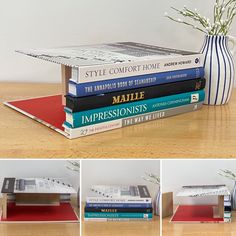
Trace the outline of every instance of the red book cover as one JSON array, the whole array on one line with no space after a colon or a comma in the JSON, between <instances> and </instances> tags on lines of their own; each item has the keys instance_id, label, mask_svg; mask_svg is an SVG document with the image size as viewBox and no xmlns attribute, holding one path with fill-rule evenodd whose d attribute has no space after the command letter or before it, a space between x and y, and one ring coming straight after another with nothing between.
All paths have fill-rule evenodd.
<instances>
[{"instance_id":1,"label":"red book cover","mask_svg":"<svg viewBox=\"0 0 236 236\"><path fill-rule=\"evenodd\" d=\"M41 206L37 205L17 205L13 202L9 202L8 204L7 211L7 218L5 219L1 219L1 222L78 222L78 217L69 203L62 203L58 206L50 205L45 205Z\"/></svg>"},{"instance_id":2,"label":"red book cover","mask_svg":"<svg viewBox=\"0 0 236 236\"><path fill-rule=\"evenodd\" d=\"M213 222L211 223L218 222L224 222L224 219L222 218L214 218L213 213L213 205L181 205L180 207L179 205L171 220L171 222L180 222L184 223L185 222Z\"/></svg>"}]
</instances>

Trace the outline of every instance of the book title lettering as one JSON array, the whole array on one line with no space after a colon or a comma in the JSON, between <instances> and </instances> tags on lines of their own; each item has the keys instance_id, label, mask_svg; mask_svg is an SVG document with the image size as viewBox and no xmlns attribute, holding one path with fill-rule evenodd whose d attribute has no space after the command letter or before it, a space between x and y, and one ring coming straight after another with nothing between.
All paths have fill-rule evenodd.
<instances>
[{"instance_id":1,"label":"book title lettering","mask_svg":"<svg viewBox=\"0 0 236 236\"><path fill-rule=\"evenodd\" d=\"M107 70L106 69L92 70L86 71L85 76L87 78L93 78L109 75L116 75L128 73L135 72L143 71L147 71L157 69L159 69L160 65L160 63L148 63L150 64L141 65L137 65L114 67Z\"/></svg>"}]
</instances>

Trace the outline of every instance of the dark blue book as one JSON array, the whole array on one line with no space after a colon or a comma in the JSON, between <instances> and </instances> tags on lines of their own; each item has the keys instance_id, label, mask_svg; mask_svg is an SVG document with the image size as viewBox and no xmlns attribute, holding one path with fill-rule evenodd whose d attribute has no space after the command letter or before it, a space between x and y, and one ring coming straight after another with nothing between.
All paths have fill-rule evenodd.
<instances>
[{"instance_id":1,"label":"dark blue book","mask_svg":"<svg viewBox=\"0 0 236 236\"><path fill-rule=\"evenodd\" d=\"M75 97L68 95L66 97L66 107L72 112L77 112L94 109L104 107L117 105L127 103L133 102L166 96L194 91L200 90L205 88L205 81L204 77L199 79L195 79L176 82L147 87L137 89L133 89L103 94L91 96L81 97Z\"/></svg>"},{"instance_id":2,"label":"dark blue book","mask_svg":"<svg viewBox=\"0 0 236 236\"><path fill-rule=\"evenodd\" d=\"M95 208L151 208L152 206L152 204L146 203L86 203L86 207Z\"/></svg>"}]
</instances>

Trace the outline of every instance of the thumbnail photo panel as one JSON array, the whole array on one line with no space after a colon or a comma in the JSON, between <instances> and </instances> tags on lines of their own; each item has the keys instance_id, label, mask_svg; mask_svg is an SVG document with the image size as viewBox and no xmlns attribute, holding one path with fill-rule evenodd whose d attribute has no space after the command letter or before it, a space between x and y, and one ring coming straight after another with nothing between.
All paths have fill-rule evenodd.
<instances>
[{"instance_id":1,"label":"thumbnail photo panel","mask_svg":"<svg viewBox=\"0 0 236 236\"><path fill-rule=\"evenodd\" d=\"M0 160L0 183L1 187L0 202L1 209L0 214L0 235L28 235L31 230L34 236L42 235L47 231L47 235L56 236L61 236L65 235L69 236L80 235L80 213L79 209L80 205L80 161L76 160L64 161L66 160Z\"/></svg>"},{"instance_id":2,"label":"thumbnail photo panel","mask_svg":"<svg viewBox=\"0 0 236 236\"><path fill-rule=\"evenodd\" d=\"M234 225L234 218L236 206L235 188L236 174L236 160L197 160L162 160L162 232L163 236L184 236L219 235L223 236L228 235L232 235L233 232L236 233L236 228Z\"/></svg>"},{"instance_id":3,"label":"thumbnail photo panel","mask_svg":"<svg viewBox=\"0 0 236 236\"><path fill-rule=\"evenodd\" d=\"M82 194L82 236L97 236L110 235L117 236L124 235L131 236L160 235L160 219L159 215L160 189L160 160L81 160Z\"/></svg>"}]
</instances>

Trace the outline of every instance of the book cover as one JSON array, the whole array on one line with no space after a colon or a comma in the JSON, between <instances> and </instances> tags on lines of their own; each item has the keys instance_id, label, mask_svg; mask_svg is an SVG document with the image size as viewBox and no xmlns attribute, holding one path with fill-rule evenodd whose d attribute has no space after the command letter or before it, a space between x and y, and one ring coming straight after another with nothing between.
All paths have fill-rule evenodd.
<instances>
[{"instance_id":1,"label":"book cover","mask_svg":"<svg viewBox=\"0 0 236 236\"><path fill-rule=\"evenodd\" d=\"M181 70L164 72L160 73L148 74L136 76L117 78L119 79L113 79L102 81L83 83L78 84L74 80L70 79L69 82L68 94L72 96L79 97L89 96L94 95L98 95L104 93L112 92L145 87L158 85L168 83L178 82L179 81L195 79L204 77L204 68L200 67L201 68L193 68Z\"/></svg>"},{"instance_id":2,"label":"book cover","mask_svg":"<svg viewBox=\"0 0 236 236\"><path fill-rule=\"evenodd\" d=\"M68 183L62 180L63 179L43 178L5 178L3 184L1 193L11 194L14 193L14 194L21 193L33 193L31 194L40 193L48 193L69 194L73 194L77 193L73 187Z\"/></svg>"},{"instance_id":3,"label":"book cover","mask_svg":"<svg viewBox=\"0 0 236 236\"><path fill-rule=\"evenodd\" d=\"M72 67L72 78L78 83L92 82L139 75L185 69L201 67L203 66L203 55L199 53L184 51L132 42L118 42L118 43L78 46L72 47L45 49L19 50L17 52L48 61Z\"/></svg>"},{"instance_id":4,"label":"book cover","mask_svg":"<svg viewBox=\"0 0 236 236\"><path fill-rule=\"evenodd\" d=\"M203 90L168 96L135 102L118 105L107 107L95 109L87 111L72 113L65 106L66 118L66 125L70 124L71 128L75 128L99 123L103 122L110 121L117 119L126 118L131 116L136 115L147 113L180 106L203 101L205 94Z\"/></svg>"},{"instance_id":5,"label":"book cover","mask_svg":"<svg viewBox=\"0 0 236 236\"><path fill-rule=\"evenodd\" d=\"M147 203L151 204L152 200L149 192L147 186L140 185L136 186L113 186L99 185L95 185L91 187L91 190L89 194L86 199L86 203ZM123 217L118 217L121 218Z\"/></svg>"},{"instance_id":6,"label":"book cover","mask_svg":"<svg viewBox=\"0 0 236 236\"><path fill-rule=\"evenodd\" d=\"M228 189L225 185L194 185L190 186L183 186L182 189L178 192L177 196L185 197L210 196L219 196L230 195L230 191Z\"/></svg>"},{"instance_id":7,"label":"book cover","mask_svg":"<svg viewBox=\"0 0 236 236\"><path fill-rule=\"evenodd\" d=\"M111 106L132 102L149 99L172 95L182 93L204 89L205 85L205 79L192 79L194 80L189 80L172 83L165 84L137 89L134 89L117 92L102 94L96 96L78 97L73 97L69 95L66 96L66 107L72 112L76 112L94 109L102 107Z\"/></svg>"},{"instance_id":8,"label":"book cover","mask_svg":"<svg viewBox=\"0 0 236 236\"><path fill-rule=\"evenodd\" d=\"M8 215L7 213L7 218L0 218L0 222L3 223L27 223L32 222L30 223L57 222L79 222L79 218L72 207L69 203L61 203L60 205L56 206L51 206L53 205L47 206L29 206L17 205L14 203L10 202L7 207Z\"/></svg>"},{"instance_id":9,"label":"book cover","mask_svg":"<svg viewBox=\"0 0 236 236\"><path fill-rule=\"evenodd\" d=\"M152 112L148 113L121 119L105 122L93 125L86 126L78 128L71 128L66 125L66 123L64 124L65 132L67 132L70 138L76 138L91 135L97 133L103 132L128 126L143 123L149 121L165 118L189 112L196 111L202 108L203 105L201 101L200 103L185 105L177 107L161 110L156 112Z\"/></svg>"}]
</instances>

